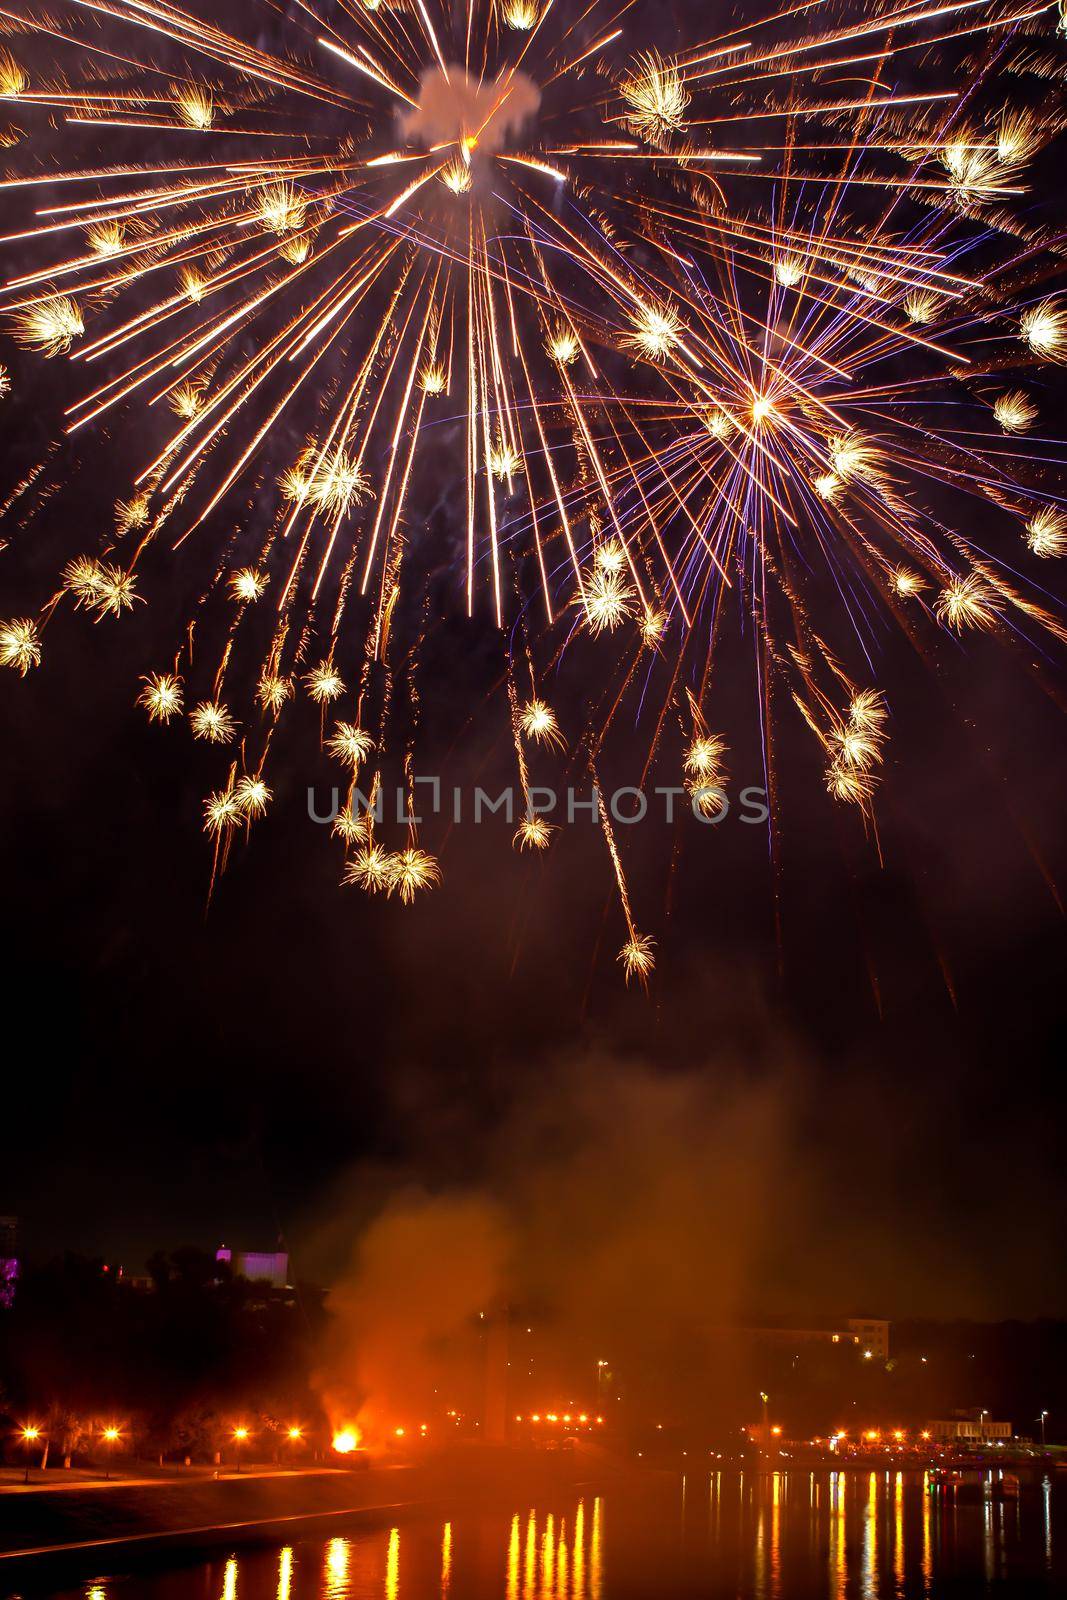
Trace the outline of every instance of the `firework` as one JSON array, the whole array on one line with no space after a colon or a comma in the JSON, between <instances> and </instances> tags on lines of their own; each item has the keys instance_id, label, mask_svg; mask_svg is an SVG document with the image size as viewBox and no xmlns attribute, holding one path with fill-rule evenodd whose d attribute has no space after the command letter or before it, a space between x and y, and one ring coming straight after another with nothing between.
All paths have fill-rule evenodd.
<instances>
[{"instance_id":1,"label":"firework","mask_svg":"<svg viewBox=\"0 0 1067 1600\"><path fill-rule=\"evenodd\" d=\"M665 60L654 50L638 57L620 84L620 92L626 108L625 121L629 128L651 140L661 139L682 127L690 100L682 75L676 64Z\"/></svg>"},{"instance_id":2,"label":"firework","mask_svg":"<svg viewBox=\"0 0 1067 1600\"><path fill-rule=\"evenodd\" d=\"M181 713L183 706L183 687L181 681L176 675L168 673L155 673L143 678L144 687L138 697L138 703L147 710L150 721L166 723Z\"/></svg>"},{"instance_id":3,"label":"firework","mask_svg":"<svg viewBox=\"0 0 1067 1600\"><path fill-rule=\"evenodd\" d=\"M191 714L189 720L194 737L212 743L225 744L231 742L236 732L236 722L226 706L219 702L205 701L197 705Z\"/></svg>"},{"instance_id":4,"label":"firework","mask_svg":"<svg viewBox=\"0 0 1067 1600\"><path fill-rule=\"evenodd\" d=\"M266 775L298 696L316 706L324 750L350 783L332 832L346 853L342 881L410 903L440 880L438 860L415 839L388 850L353 806L356 775L372 762L374 793L394 762L411 796L418 756L421 644L450 607L498 640L515 759L528 801L531 763L563 759L564 736L539 687L576 665L588 725L573 727L572 753L655 734L640 761L677 763L698 815L721 816L728 774L714 697L736 618L758 654L764 765L773 769L775 718L799 713L821 749L827 790L871 823L888 744L888 699L862 685L892 617L936 666L938 625L963 638L1018 613L1062 642L1063 624L1012 563L1067 554L1051 385L1067 355L1067 310L1053 230L1029 222L1031 162L1063 120L1048 86L1024 104L1036 36L1052 49L1054 17L994 0L981 8L809 6L746 15L746 26L633 54L636 19L601 0L572 15L540 0L349 7L321 22L308 10L205 21L179 5L78 7L62 26L30 0L35 69L0 51L0 92L26 125L9 166L1 324L20 347L70 375L59 425L99 460L122 460L113 520L94 555L70 552L34 614L0 626L0 660L25 676L58 609L117 619L154 592L162 550L193 570L197 598L136 697L149 718L239 753L205 802L204 823L223 865L230 837L269 808ZM648 980L656 941L638 930L607 813L601 818L626 929L625 978ZM29 527L62 486L44 475L15 500ZM513 836L517 850L545 850L553 829L531 810Z\"/></svg>"},{"instance_id":5,"label":"firework","mask_svg":"<svg viewBox=\"0 0 1067 1600\"><path fill-rule=\"evenodd\" d=\"M1052 299L1047 299L1028 309L1021 319L1020 328L1021 337L1037 355L1058 361L1067 361L1067 306Z\"/></svg>"},{"instance_id":6,"label":"firework","mask_svg":"<svg viewBox=\"0 0 1067 1600\"><path fill-rule=\"evenodd\" d=\"M341 721L335 725L327 744L328 751L355 772L373 749L374 741L365 730L356 725Z\"/></svg>"},{"instance_id":7,"label":"firework","mask_svg":"<svg viewBox=\"0 0 1067 1600\"><path fill-rule=\"evenodd\" d=\"M41 650L35 622L31 619L22 618L0 623L0 664L14 668L20 675L25 676L30 669L39 665L41 658Z\"/></svg>"},{"instance_id":8,"label":"firework","mask_svg":"<svg viewBox=\"0 0 1067 1600\"><path fill-rule=\"evenodd\" d=\"M1057 557L1067 554L1067 512L1056 507L1044 507L1028 520L1026 527L1026 543L1033 554L1042 558Z\"/></svg>"},{"instance_id":9,"label":"firework","mask_svg":"<svg viewBox=\"0 0 1067 1600\"><path fill-rule=\"evenodd\" d=\"M389 894L396 892L403 903L408 905L412 904L418 892L434 887L440 882L440 869L434 858L423 850L412 847L399 852L391 859L388 887Z\"/></svg>"},{"instance_id":10,"label":"firework","mask_svg":"<svg viewBox=\"0 0 1067 1600\"><path fill-rule=\"evenodd\" d=\"M76 302L67 296L53 295L41 300L16 314L13 320L15 339L25 348L35 350L46 356L54 357L67 352L75 339L82 335L85 330L81 312Z\"/></svg>"},{"instance_id":11,"label":"firework","mask_svg":"<svg viewBox=\"0 0 1067 1600\"><path fill-rule=\"evenodd\" d=\"M522 707L519 717L519 726L524 737L540 743L562 749L565 743L554 712L544 701L535 698Z\"/></svg>"},{"instance_id":12,"label":"firework","mask_svg":"<svg viewBox=\"0 0 1067 1600\"><path fill-rule=\"evenodd\" d=\"M1023 433L1032 427L1038 416L1037 408L1023 390L1014 390L998 396L994 403L993 410L996 421L1006 433Z\"/></svg>"},{"instance_id":13,"label":"firework","mask_svg":"<svg viewBox=\"0 0 1067 1600\"><path fill-rule=\"evenodd\" d=\"M939 620L958 633L969 628L984 629L992 626L996 619L996 610L993 596L980 576L968 573L965 577L954 578L942 589L935 602L935 612Z\"/></svg>"},{"instance_id":14,"label":"firework","mask_svg":"<svg viewBox=\"0 0 1067 1600\"><path fill-rule=\"evenodd\" d=\"M345 691L344 681L330 662L323 661L304 677L304 681L311 698L321 704L329 703L341 697Z\"/></svg>"},{"instance_id":15,"label":"firework","mask_svg":"<svg viewBox=\"0 0 1067 1600\"><path fill-rule=\"evenodd\" d=\"M542 817L527 817L521 822L514 836L513 842L518 849L532 849L543 850L548 848L554 828Z\"/></svg>"},{"instance_id":16,"label":"firework","mask_svg":"<svg viewBox=\"0 0 1067 1600\"><path fill-rule=\"evenodd\" d=\"M346 884L355 884L372 894L389 891L392 885L394 870L392 858L382 846L370 842L346 862L342 881Z\"/></svg>"},{"instance_id":17,"label":"firework","mask_svg":"<svg viewBox=\"0 0 1067 1600\"><path fill-rule=\"evenodd\" d=\"M268 578L255 568L246 567L231 573L228 580L230 594L234 599L247 602L253 602L261 598L267 586Z\"/></svg>"}]
</instances>

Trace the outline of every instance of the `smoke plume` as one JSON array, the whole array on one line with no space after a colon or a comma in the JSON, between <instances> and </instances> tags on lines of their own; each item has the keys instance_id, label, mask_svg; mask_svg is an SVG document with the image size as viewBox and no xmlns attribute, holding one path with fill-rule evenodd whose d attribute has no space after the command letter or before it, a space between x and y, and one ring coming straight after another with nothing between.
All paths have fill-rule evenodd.
<instances>
[{"instance_id":1,"label":"smoke plume","mask_svg":"<svg viewBox=\"0 0 1067 1600\"><path fill-rule=\"evenodd\" d=\"M711 1333L742 1313L750 1299L764 1242L766 1184L783 1159L781 1085L733 1091L706 1073L654 1074L642 1067L594 1058L549 1071L517 1095L488 1135L475 1112L466 1128L428 1106L415 1120L412 1158L404 1174L356 1173L338 1201L334 1227L356 1234L347 1265L333 1291L334 1335L321 1382L332 1421L357 1421L374 1436L399 1416L411 1418L443 1402L477 1411L481 1401L477 1322L505 1304L535 1326L543 1381L588 1390L603 1350L634 1385L650 1374L668 1400Z\"/></svg>"},{"instance_id":2,"label":"smoke plume","mask_svg":"<svg viewBox=\"0 0 1067 1600\"><path fill-rule=\"evenodd\" d=\"M437 67L427 69L421 76L417 106L400 117L402 133L408 141L432 147L477 137L477 148L490 153L499 152L508 139L518 134L536 113L540 104L540 92L531 79L521 71L489 83L481 83L467 74L463 67L454 64L449 67L447 76Z\"/></svg>"}]
</instances>

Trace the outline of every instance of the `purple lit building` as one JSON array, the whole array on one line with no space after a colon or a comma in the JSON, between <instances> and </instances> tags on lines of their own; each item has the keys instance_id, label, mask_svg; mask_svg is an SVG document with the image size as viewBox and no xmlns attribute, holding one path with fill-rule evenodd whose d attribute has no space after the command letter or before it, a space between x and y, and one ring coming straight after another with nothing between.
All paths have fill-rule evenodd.
<instances>
[{"instance_id":1,"label":"purple lit building","mask_svg":"<svg viewBox=\"0 0 1067 1600\"><path fill-rule=\"evenodd\" d=\"M232 1251L223 1244L216 1252L216 1260L230 1265L235 1275L254 1281L266 1281L276 1288L286 1288L288 1277L288 1253L283 1251L263 1252Z\"/></svg>"},{"instance_id":2,"label":"purple lit building","mask_svg":"<svg viewBox=\"0 0 1067 1600\"><path fill-rule=\"evenodd\" d=\"M17 1218L10 1216L0 1216L0 1308L8 1308L13 1304L17 1279L19 1272L19 1263L17 1253Z\"/></svg>"}]
</instances>

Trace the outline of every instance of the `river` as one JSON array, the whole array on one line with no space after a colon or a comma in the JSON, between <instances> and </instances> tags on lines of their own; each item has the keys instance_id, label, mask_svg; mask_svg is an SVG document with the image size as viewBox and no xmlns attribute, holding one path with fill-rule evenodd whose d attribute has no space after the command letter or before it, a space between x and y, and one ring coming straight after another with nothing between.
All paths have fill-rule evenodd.
<instances>
[{"instance_id":1,"label":"river","mask_svg":"<svg viewBox=\"0 0 1067 1600\"><path fill-rule=\"evenodd\" d=\"M16 1590L0 1575L2 1600L210 1600L624 1600L697 1600L878 1600L887 1597L1067 1594L1067 1481L1025 1481L1018 1499L958 1504L929 1488L924 1473L849 1470L836 1472L793 1470L762 1474L715 1473L683 1478L654 1474L621 1486L580 1488L534 1504L457 1506L432 1515L422 1509L320 1536L226 1552L171 1554L130 1571L120 1561L75 1583L23 1571Z\"/></svg>"}]
</instances>

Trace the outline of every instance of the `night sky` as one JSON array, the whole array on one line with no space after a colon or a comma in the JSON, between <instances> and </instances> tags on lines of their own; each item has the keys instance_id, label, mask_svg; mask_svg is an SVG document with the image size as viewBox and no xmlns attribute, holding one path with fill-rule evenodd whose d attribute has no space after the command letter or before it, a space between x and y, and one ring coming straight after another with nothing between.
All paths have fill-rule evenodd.
<instances>
[{"instance_id":1,"label":"night sky","mask_svg":"<svg viewBox=\"0 0 1067 1600\"><path fill-rule=\"evenodd\" d=\"M200 829L202 797L218 782L219 761L180 732L150 728L134 704L141 673L163 667L210 562L171 574L160 555L143 587L153 600L119 623L64 612L48 629L42 669L0 682L3 1029L1 1214L18 1214L25 1251L98 1253L137 1273L152 1249L188 1243L258 1248L284 1237L300 1270L328 1279L338 1263L328 1224L361 1174L446 1188L481 1182L496 1163L500 1129L594 1073L610 1120L613 1069L720 1084L725 1103L767 1093L781 1106L787 1160L765 1181L763 1203L783 1238L778 1274L758 1286L767 1311L807 1298L812 1310L863 1307L878 1315L1067 1315L1062 1234L1066 1185L1061 1146L1064 958L1063 665L1022 640L936 634L926 660L881 626L871 641L873 678L890 698L892 737L873 840L855 812L826 798L819 750L783 694L776 702L777 824L773 857L766 828L654 821L619 831L641 926L657 936L659 963L649 994L625 989L614 957L624 936L605 848L587 820L563 830L544 861L516 857L505 822L423 831L442 864L444 884L410 909L338 888L339 847L306 816L307 785L332 781L310 707L290 712L271 762L274 805L208 899L211 851ZM486 619L435 626L423 654L420 769L469 790L513 777L498 642ZM4 616L29 614L65 557L91 546L140 454L122 427L75 450L82 469L25 541L0 554ZM67 398L50 365L22 357L3 340L21 403L4 481L40 455ZM762 783L752 652L738 648L716 704L736 788ZM605 778L632 783L651 730L632 710ZM567 733L582 725L565 683L546 685ZM438 598L460 610L445 539ZM461 434L444 426L439 460L458 459Z\"/></svg>"},{"instance_id":2,"label":"night sky","mask_svg":"<svg viewBox=\"0 0 1067 1600\"><path fill-rule=\"evenodd\" d=\"M5 1147L0 1209L20 1214L26 1249L97 1251L136 1270L153 1246L189 1241L267 1245L281 1233L300 1256L349 1173L373 1165L446 1185L479 1178L496 1128L541 1085L583 1074L591 1058L719 1080L734 1094L769 1085L786 1106L793 1166L766 1199L788 1222L799 1185L820 1194L796 1240L851 1302L858 1266L890 1312L1067 1313L1060 1238L1064 1184L1058 1134L1064 933L1054 885L1063 879L1060 713L990 640L949 663L956 707L941 703L924 666L913 661L915 714L896 718L893 766L878 810L884 869L854 818L827 804L802 740L787 741L777 893L765 830L727 821L714 831L688 820L677 870L664 870L676 836L659 820L622 832L639 904L656 907L662 959L649 996L624 990L613 958L620 934L603 848L586 822L565 831L545 863L517 860L503 822L425 835L442 856L445 884L410 910L339 889L336 845L306 817L305 786L327 776L306 723L275 768L276 805L247 850L238 848L208 910L209 851L198 828L202 752L145 724L130 706L131 663L101 628L76 618L36 677L3 683L3 737L10 764L3 797ZM489 749L473 767L460 757L441 769L467 785L496 769ZM333 1263L313 1250L307 1264L327 1275Z\"/></svg>"}]
</instances>

